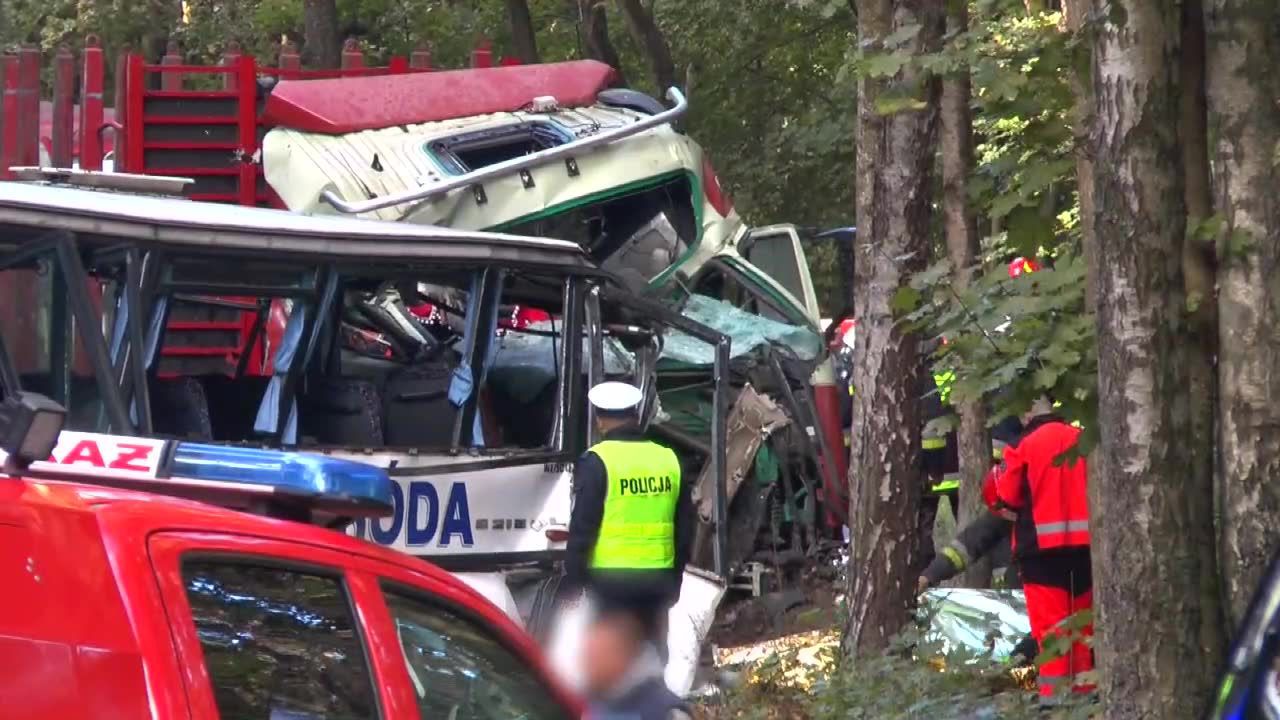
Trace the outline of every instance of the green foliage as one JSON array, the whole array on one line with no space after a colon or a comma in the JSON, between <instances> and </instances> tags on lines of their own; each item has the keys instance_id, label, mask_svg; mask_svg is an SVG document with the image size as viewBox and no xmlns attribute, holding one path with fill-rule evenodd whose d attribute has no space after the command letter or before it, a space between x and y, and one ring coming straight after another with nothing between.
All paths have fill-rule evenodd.
<instances>
[{"instance_id":1,"label":"green foliage","mask_svg":"<svg viewBox=\"0 0 1280 720\"><path fill-rule=\"evenodd\" d=\"M982 253L969 288L961 293L954 284L955 269L946 261L934 263L895 294L893 305L915 328L948 341L935 355L935 370L956 372L952 401L983 399L993 403L992 423L1025 411L1036 397L1049 393L1061 403L1060 412L1090 428L1094 424L1096 360L1093 317L1085 307L1085 263L1080 254L1079 211L1076 193L1071 77L1077 70L1077 39L1059 28L1059 13L1028 13L1022 1L980 0L971 4L971 24L967 31L950 33L940 53L915 57L899 46L910 34L896 32L882 53L862 58L856 70L871 77L890 75L911 62L936 73L968 72L972 80L976 162L968 192L983 232ZM1006 265L1014 256L1035 257L1051 265L1043 271L1009 279ZM1087 432L1083 443L1093 442L1093 433Z\"/></svg>"},{"instance_id":2,"label":"green foliage","mask_svg":"<svg viewBox=\"0 0 1280 720\"><path fill-rule=\"evenodd\" d=\"M686 129L709 153L723 184L748 223L792 222L802 226L826 228L853 224L853 184L855 161L856 75L849 71L855 24L847 0L778 3L774 0L745 0L727 5L719 0L671 0L655 3L656 18L671 44L679 72L688 81L691 107ZM805 247L820 298L828 311L837 310L845 303L839 298L836 255L829 243ZM624 24L611 25L617 43ZM629 76L636 76L643 64L629 65Z\"/></svg>"},{"instance_id":3,"label":"green foliage","mask_svg":"<svg viewBox=\"0 0 1280 720\"><path fill-rule=\"evenodd\" d=\"M1024 412L1036 398L1048 392L1062 404L1061 411L1068 418L1091 426L1096 404L1096 359L1093 316L1085 312L1084 292L1086 265L1082 258L1064 248L1054 260L1052 267L1010 279L1002 266L977 278L967 290L961 293L952 285L949 263L939 262L913 279L913 288L920 293L921 301L907 318L919 327L948 339L935 356L936 367L954 369L957 378L951 392L954 402L994 397L992 422Z\"/></svg>"}]
</instances>

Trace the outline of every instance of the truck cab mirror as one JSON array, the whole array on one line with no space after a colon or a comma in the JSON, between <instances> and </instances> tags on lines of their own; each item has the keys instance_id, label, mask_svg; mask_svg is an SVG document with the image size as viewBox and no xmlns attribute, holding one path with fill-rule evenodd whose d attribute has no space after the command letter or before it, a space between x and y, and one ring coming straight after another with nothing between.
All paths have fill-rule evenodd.
<instances>
[{"instance_id":1,"label":"truck cab mirror","mask_svg":"<svg viewBox=\"0 0 1280 720\"><path fill-rule=\"evenodd\" d=\"M0 451L5 452L4 467L25 468L34 462L46 460L50 457L65 422L66 412L61 405L39 394L19 391L7 395L0 403Z\"/></svg>"}]
</instances>

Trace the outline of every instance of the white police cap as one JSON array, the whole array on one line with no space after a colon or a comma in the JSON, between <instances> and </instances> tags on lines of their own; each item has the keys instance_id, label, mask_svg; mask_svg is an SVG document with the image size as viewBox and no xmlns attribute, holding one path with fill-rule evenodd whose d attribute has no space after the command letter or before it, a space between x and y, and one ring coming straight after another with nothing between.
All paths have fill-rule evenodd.
<instances>
[{"instance_id":1,"label":"white police cap","mask_svg":"<svg viewBox=\"0 0 1280 720\"><path fill-rule=\"evenodd\" d=\"M639 405L643 397L642 392L636 387L627 383L610 381L598 384L589 391L588 396L589 402L601 411L610 412L623 412L634 408Z\"/></svg>"}]
</instances>

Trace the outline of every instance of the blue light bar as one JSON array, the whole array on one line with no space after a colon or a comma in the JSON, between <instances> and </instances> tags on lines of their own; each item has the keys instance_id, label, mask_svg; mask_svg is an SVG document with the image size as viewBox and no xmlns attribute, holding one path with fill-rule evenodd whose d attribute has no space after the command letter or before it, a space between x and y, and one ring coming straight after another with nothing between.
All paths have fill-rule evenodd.
<instances>
[{"instance_id":1,"label":"blue light bar","mask_svg":"<svg viewBox=\"0 0 1280 720\"><path fill-rule=\"evenodd\" d=\"M385 470L361 463L311 454L179 442L167 470L173 478L242 485L247 492L268 492L286 499L301 501L315 509L351 516L379 516L393 512L392 482Z\"/></svg>"}]
</instances>

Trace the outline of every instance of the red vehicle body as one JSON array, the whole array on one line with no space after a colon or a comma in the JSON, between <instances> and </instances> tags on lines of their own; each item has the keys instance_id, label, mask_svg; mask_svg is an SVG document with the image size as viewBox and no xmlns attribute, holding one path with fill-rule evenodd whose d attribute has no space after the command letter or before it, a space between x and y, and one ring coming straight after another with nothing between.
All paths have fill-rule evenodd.
<instances>
[{"instance_id":1,"label":"red vehicle body","mask_svg":"<svg viewBox=\"0 0 1280 720\"><path fill-rule=\"evenodd\" d=\"M420 560L332 531L300 523L270 519L182 499L75 483L0 477L0 667L0 714L9 719L213 719L233 716L220 702L239 692L220 683L227 678L209 659L202 633L217 633L206 623L197 631L188 562L197 561L210 567L245 568L317 578L343 594L352 620L350 647L362 649L368 678L345 678L373 694L370 717L389 720L425 717L422 680L410 674L407 650L402 650L401 619L392 615L390 597L402 606L406 598L462 627L449 641L486 637L524 676L519 682L544 694L543 705L557 710L528 716L577 717L581 707L552 681L532 641L491 604L454 577ZM322 717L326 714L277 714L275 684L266 688L272 705L254 713L253 717ZM290 658L285 655L269 678L278 684ZM308 646L281 645L309 657ZM259 627L273 627L265 609ZM298 593L294 614L309 598ZM271 601L260 598L254 607L271 608Z\"/></svg>"}]
</instances>

